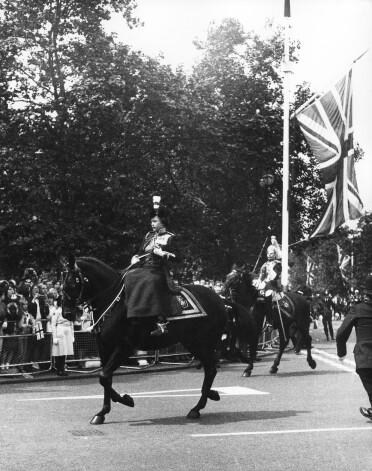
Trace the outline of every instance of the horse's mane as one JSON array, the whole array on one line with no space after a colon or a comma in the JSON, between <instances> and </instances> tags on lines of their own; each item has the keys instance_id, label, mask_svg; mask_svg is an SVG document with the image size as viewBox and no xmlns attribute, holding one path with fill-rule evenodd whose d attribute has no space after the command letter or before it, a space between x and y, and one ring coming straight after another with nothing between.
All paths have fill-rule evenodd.
<instances>
[{"instance_id":1,"label":"horse's mane","mask_svg":"<svg viewBox=\"0 0 372 471\"><path fill-rule=\"evenodd\" d=\"M94 257L84 256L86 257L80 257L75 261L79 267L81 263L84 267L89 266L93 267L96 276L100 278L109 276L114 277L119 277L120 273L116 270L104 262Z\"/></svg>"}]
</instances>

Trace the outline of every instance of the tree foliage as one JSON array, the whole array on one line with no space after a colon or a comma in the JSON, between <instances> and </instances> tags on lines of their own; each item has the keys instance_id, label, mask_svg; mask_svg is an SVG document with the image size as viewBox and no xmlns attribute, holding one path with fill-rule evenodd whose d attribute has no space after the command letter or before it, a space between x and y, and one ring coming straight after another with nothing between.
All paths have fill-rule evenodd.
<instances>
[{"instance_id":1,"label":"tree foliage","mask_svg":"<svg viewBox=\"0 0 372 471\"><path fill-rule=\"evenodd\" d=\"M0 210L0 261L4 275L16 274L23 264L49 269L58 263L58 255L72 250L78 255L93 255L121 269L127 264L148 226L147 216L152 194L159 193L171 211L172 230L181 234L185 260L181 275L189 278L193 270L211 277L223 277L233 262L255 265L265 238L281 232L282 144L282 75L283 31L268 24L265 38L244 30L239 22L229 19L210 27L206 41L195 43L202 56L190 76L132 49L104 32L102 25L114 11L121 12L130 28L139 25L133 0L66 0L34 1L1 1L0 131L1 135ZM323 198L321 178L298 127L291 125L291 243L300 240L320 214ZM294 110L312 94L305 84L296 89ZM260 188L260 179L266 171L274 172L275 180L270 188ZM291 57L295 62L299 44L291 43Z\"/></svg>"}]
</instances>

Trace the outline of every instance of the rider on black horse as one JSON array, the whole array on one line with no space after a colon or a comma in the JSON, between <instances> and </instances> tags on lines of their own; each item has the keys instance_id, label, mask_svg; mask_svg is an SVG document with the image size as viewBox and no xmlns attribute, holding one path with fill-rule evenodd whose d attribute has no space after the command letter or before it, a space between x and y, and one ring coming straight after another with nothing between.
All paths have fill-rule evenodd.
<instances>
[{"instance_id":1,"label":"rider on black horse","mask_svg":"<svg viewBox=\"0 0 372 471\"><path fill-rule=\"evenodd\" d=\"M137 254L132 257L131 262L133 266L125 276L125 293L128 318L135 318L132 322L132 333L137 337L145 332L155 336L167 333L166 317L172 314L172 295L178 290L170 275L170 264L179 262L179 252L177 247L175 234L167 231L168 219L168 214L165 207L160 206L160 197L154 195L153 200L154 205L150 213L152 231L147 233ZM157 329L151 331L157 323Z\"/></svg>"},{"instance_id":2,"label":"rider on black horse","mask_svg":"<svg viewBox=\"0 0 372 471\"><path fill-rule=\"evenodd\" d=\"M263 293L266 310L266 321L269 328L272 327L273 319L273 296L274 292L281 291L280 276L282 269L281 261L282 253L275 236L271 236L271 244L267 250L267 261L262 265L256 287Z\"/></svg>"}]
</instances>

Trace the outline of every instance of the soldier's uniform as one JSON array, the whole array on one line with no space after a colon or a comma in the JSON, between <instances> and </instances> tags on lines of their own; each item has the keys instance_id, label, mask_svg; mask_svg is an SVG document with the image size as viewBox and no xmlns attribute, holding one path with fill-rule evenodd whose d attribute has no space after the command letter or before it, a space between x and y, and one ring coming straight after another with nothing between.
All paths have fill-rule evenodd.
<instances>
[{"instance_id":1,"label":"soldier's uniform","mask_svg":"<svg viewBox=\"0 0 372 471\"><path fill-rule=\"evenodd\" d=\"M281 290L280 281L280 275L282 270L281 259L281 251L275 237L271 236L271 245L268 247L267 252L268 261L262 265L257 283L257 288L262 291L265 301L267 319L267 323L271 325L272 324L273 312L272 303L273 293Z\"/></svg>"},{"instance_id":2,"label":"soldier's uniform","mask_svg":"<svg viewBox=\"0 0 372 471\"><path fill-rule=\"evenodd\" d=\"M337 354L342 359L347 353L346 343L352 331L355 326L356 338L356 343L354 349L354 354L356 366L356 370L368 395L371 408L359 408L362 415L372 420L372 274L367 277L364 291L365 295L365 299L352 306L348 312L342 324L338 330L336 335L337 349Z\"/></svg>"}]
</instances>

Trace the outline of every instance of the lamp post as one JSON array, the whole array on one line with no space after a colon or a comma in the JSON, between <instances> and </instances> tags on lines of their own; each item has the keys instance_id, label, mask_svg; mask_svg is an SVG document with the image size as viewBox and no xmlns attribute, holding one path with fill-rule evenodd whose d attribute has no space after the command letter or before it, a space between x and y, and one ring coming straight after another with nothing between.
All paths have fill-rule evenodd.
<instances>
[{"instance_id":1,"label":"lamp post","mask_svg":"<svg viewBox=\"0 0 372 471\"><path fill-rule=\"evenodd\" d=\"M269 187L273 184L274 180L274 173L270 171L268 171L260 178L259 183L264 192L264 197L265 201L264 202L264 235L265 237L268 229L268 207Z\"/></svg>"}]
</instances>

